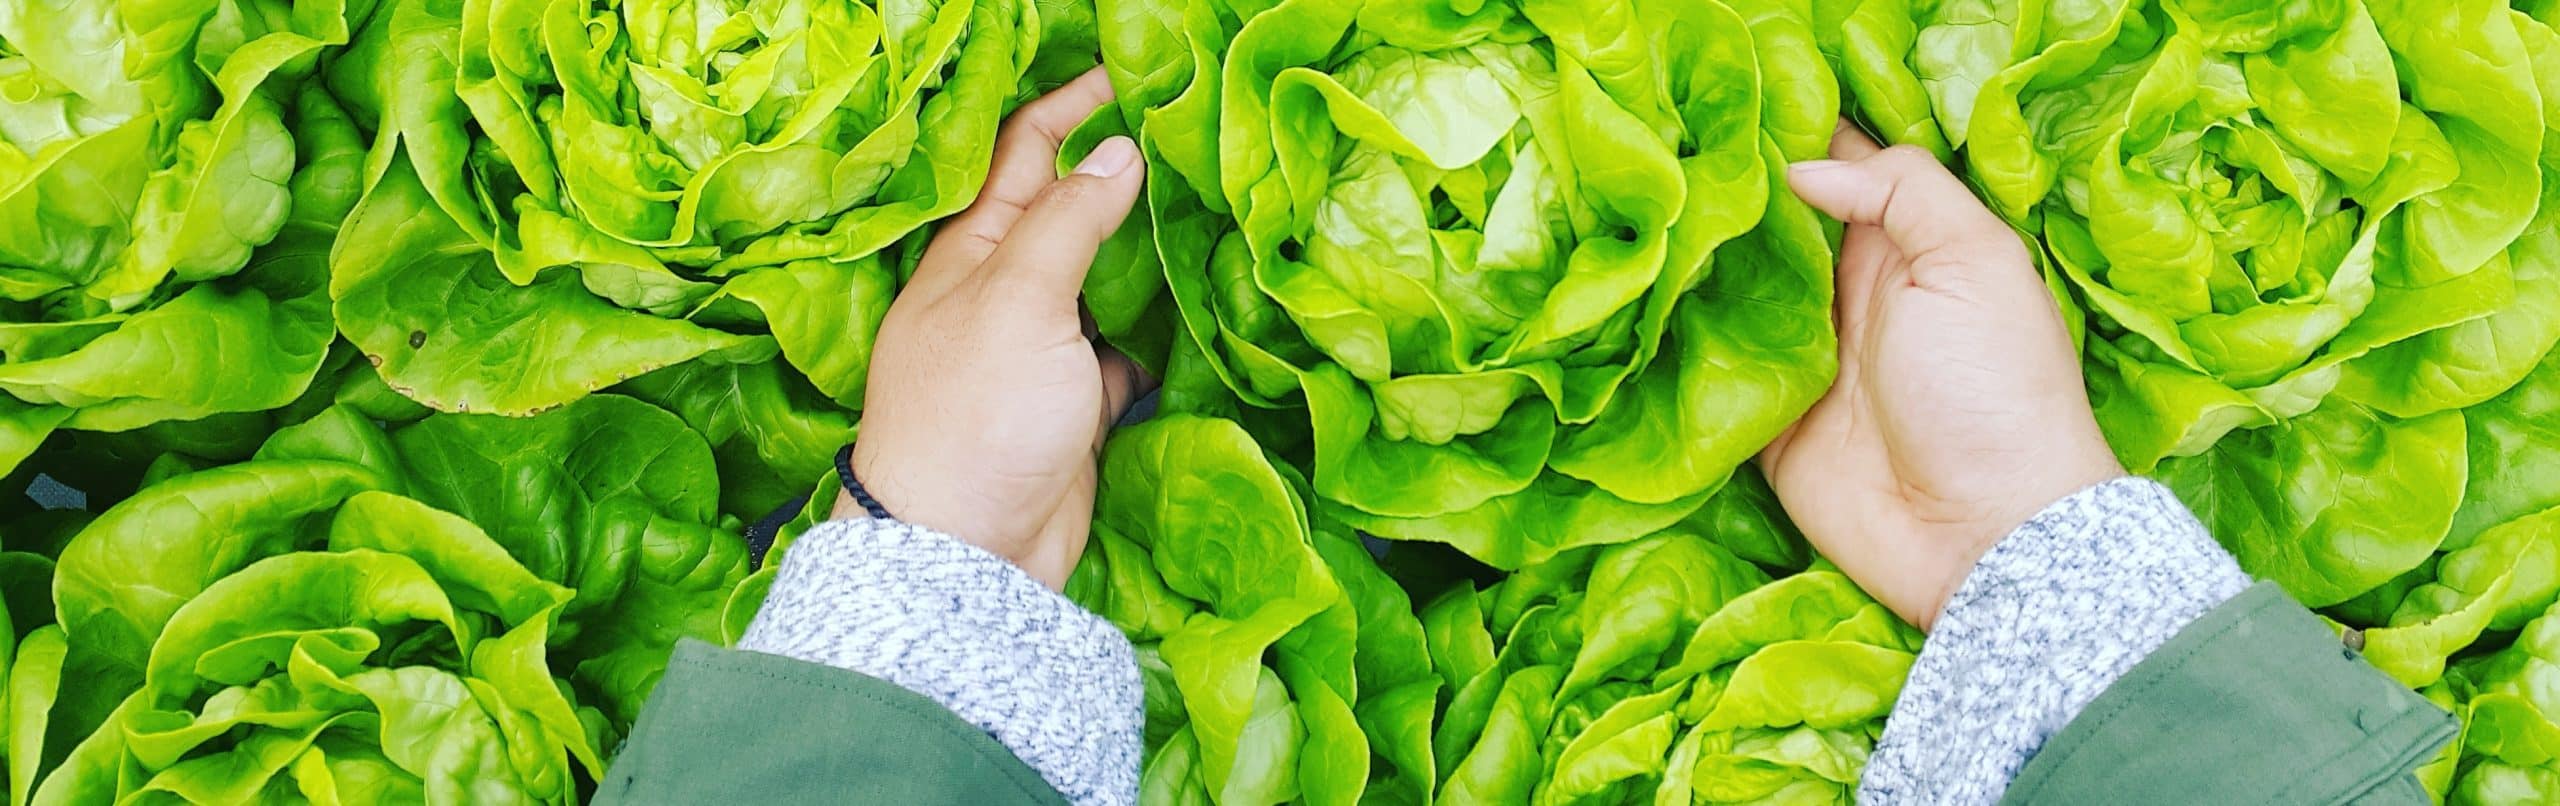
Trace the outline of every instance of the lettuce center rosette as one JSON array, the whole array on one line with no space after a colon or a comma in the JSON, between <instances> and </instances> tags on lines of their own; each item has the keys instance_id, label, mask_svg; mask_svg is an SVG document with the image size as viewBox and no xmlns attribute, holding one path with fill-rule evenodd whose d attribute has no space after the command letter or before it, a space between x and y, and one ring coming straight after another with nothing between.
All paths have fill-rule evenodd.
<instances>
[{"instance_id":1,"label":"lettuce center rosette","mask_svg":"<svg viewBox=\"0 0 2560 806\"><path fill-rule=\"evenodd\" d=\"M204 0L160 6L11 0L0 4L0 475L19 464L54 430L126 431L158 423L275 408L301 395L319 368L331 337L321 263L329 235L354 201L362 159L361 138L337 103L310 77L372 13L366 0Z\"/></svg>"},{"instance_id":2,"label":"lettuce center rosette","mask_svg":"<svg viewBox=\"0 0 2560 806\"><path fill-rule=\"evenodd\" d=\"M364 237L343 239L332 263L337 324L395 387L440 410L524 413L549 408L642 374L702 357L724 363L786 362L793 385L850 410L861 403L872 335L896 286L896 268L879 251L972 201L986 173L995 131L1040 43L1040 20L1028 0L821 2L814 0L476 0L456 4L399 0L331 73L379 124L374 181L355 218L372 225Z\"/></svg>"},{"instance_id":3,"label":"lettuce center rosette","mask_svg":"<svg viewBox=\"0 0 2560 806\"><path fill-rule=\"evenodd\" d=\"M1498 567L1519 567L1575 545L1632 539L1683 517L1823 392L1834 374L1829 243L1821 220L1782 188L1784 163L1823 155L1838 97L1803 14L1782 2L1583 3L1554 1L1364 4L1342 0L1291 0L1264 8L1196 0L1103 8L1102 48L1120 98L1070 139L1084 147L1114 133L1135 136L1152 169L1146 216L1105 249L1086 291L1103 333L1168 374L1168 407L1230 411L1308 471L1317 498L1347 524L1389 538L1449 542Z\"/></svg>"}]
</instances>

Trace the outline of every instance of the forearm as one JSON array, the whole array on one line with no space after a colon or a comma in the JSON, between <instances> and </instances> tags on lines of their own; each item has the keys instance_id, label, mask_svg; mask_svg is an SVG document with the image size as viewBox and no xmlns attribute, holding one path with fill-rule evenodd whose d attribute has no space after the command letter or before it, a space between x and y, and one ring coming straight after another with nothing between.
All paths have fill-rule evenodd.
<instances>
[{"instance_id":1,"label":"forearm","mask_svg":"<svg viewBox=\"0 0 2560 806\"><path fill-rule=\"evenodd\" d=\"M1943 609L1862 779L1861 801L1895 803L1991 803L2044 744L2121 677L2196 619L2248 589L2250 579L2167 489L2147 480L2126 478L2092 487L2057 502L2012 533L1985 555Z\"/></svg>"},{"instance_id":2,"label":"forearm","mask_svg":"<svg viewBox=\"0 0 2560 806\"><path fill-rule=\"evenodd\" d=\"M1142 727L1142 686L1131 644L1109 623L1080 608L1003 559L949 536L895 521L858 520L824 523L793 544L767 600L739 647L860 672L922 694L991 734L1074 803L1124 804L1135 800Z\"/></svg>"}]
</instances>

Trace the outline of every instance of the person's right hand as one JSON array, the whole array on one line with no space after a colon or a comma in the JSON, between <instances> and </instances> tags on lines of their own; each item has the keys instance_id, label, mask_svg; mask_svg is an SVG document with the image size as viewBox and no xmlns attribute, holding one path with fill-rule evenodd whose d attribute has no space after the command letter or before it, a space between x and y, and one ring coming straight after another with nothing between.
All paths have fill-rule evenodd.
<instances>
[{"instance_id":1,"label":"person's right hand","mask_svg":"<svg viewBox=\"0 0 2560 806\"><path fill-rule=\"evenodd\" d=\"M1084 552L1097 488L1097 458L1109 429L1152 384L1130 360L1085 333L1078 294L1100 245L1120 226L1140 194L1144 165L1132 140L1114 136L1097 145L1068 177L1054 173L1060 145L1075 126L1113 98L1107 77L1098 68L1014 112L1000 132L985 189L968 209L943 224L879 327L860 432L851 460L855 473L882 506L900 520L942 532L1004 557L1052 588L1061 590ZM862 518L866 509L845 493L834 508L838 518Z\"/></svg>"},{"instance_id":2,"label":"person's right hand","mask_svg":"<svg viewBox=\"0 0 2560 806\"><path fill-rule=\"evenodd\" d=\"M1760 461L1783 505L1812 543L1878 600L1915 625L1927 630L1983 553L2055 500L2125 473L2095 423L2069 333L2021 240L1923 149L1883 148L1844 121L1831 146L1832 160L1798 163L1788 175L1800 198L1847 224L1837 270L1840 371L1832 390L1763 452Z\"/></svg>"}]
</instances>

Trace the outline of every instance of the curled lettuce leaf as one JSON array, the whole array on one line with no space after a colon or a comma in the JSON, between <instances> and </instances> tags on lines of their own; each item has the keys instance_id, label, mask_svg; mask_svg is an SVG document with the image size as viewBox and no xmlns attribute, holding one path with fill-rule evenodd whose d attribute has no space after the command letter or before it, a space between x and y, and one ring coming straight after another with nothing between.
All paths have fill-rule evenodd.
<instances>
[{"instance_id":1,"label":"curled lettuce leaf","mask_svg":"<svg viewBox=\"0 0 2560 806\"><path fill-rule=\"evenodd\" d=\"M2560 353L2547 358L2521 383L2496 399L2463 412L2467 434L2469 481L2443 548L2455 551L2472 543L2488 530L2516 518L2560 506L2560 464Z\"/></svg>"},{"instance_id":2,"label":"curled lettuce leaf","mask_svg":"<svg viewBox=\"0 0 2560 806\"><path fill-rule=\"evenodd\" d=\"M126 431L160 423L276 408L300 396L319 369L332 335L323 288L329 235L352 202L363 148L352 121L312 75L319 61L343 47L372 12L366 0L209 0L182 8L13 0L0 7L0 474L28 458L54 430Z\"/></svg>"},{"instance_id":3,"label":"curled lettuce leaf","mask_svg":"<svg viewBox=\"0 0 2560 806\"><path fill-rule=\"evenodd\" d=\"M28 804L44 760L48 717L62 689L62 674L67 647L62 629L53 623L53 607L49 597L52 562L39 553L0 550L0 800L12 806Z\"/></svg>"},{"instance_id":4,"label":"curled lettuce leaf","mask_svg":"<svg viewBox=\"0 0 2560 806\"><path fill-rule=\"evenodd\" d=\"M2370 590L2425 561L2448 533L2467 477L2462 415L2448 411L2402 422L2352 403L2332 402L2280 425L2234 433L2203 454L2166 460L2155 471L2156 477L2176 491L2248 571L2280 582L2293 597L2314 608L2334 604Z\"/></svg>"},{"instance_id":5,"label":"curled lettuce leaf","mask_svg":"<svg viewBox=\"0 0 2560 806\"><path fill-rule=\"evenodd\" d=\"M277 785L290 785L312 800L333 796L347 778L365 779L380 796L445 800L475 797L522 803L565 802L574 795L571 757L598 771L596 743L544 666L544 642L569 590L536 578L466 520L388 493L368 491L347 498L331 518L322 550L268 556L216 581L172 612L151 650L141 686L118 706L105 726L74 750L43 796L69 802L158 792L197 802L241 799Z\"/></svg>"},{"instance_id":6,"label":"curled lettuce leaf","mask_svg":"<svg viewBox=\"0 0 2560 806\"><path fill-rule=\"evenodd\" d=\"M1781 187L1784 162L1821 156L1838 102L1804 8L1774 0L1610 4L1542 0L1384 5L1328 0L1237 5L1213 0L1102 2L1101 47L1119 98L1076 133L1065 156L1115 133L1135 136L1151 167L1145 213L1107 246L1086 287L1104 335L1186 383L1171 405L1235 417L1306 471L1323 513L1381 537L1449 543L1498 568L1520 568L1576 546L1623 541L1662 529L1696 509L1738 466L1818 397L1834 375L1829 241L1818 217Z\"/></svg>"},{"instance_id":7,"label":"curled lettuce leaf","mask_svg":"<svg viewBox=\"0 0 2560 806\"><path fill-rule=\"evenodd\" d=\"M1848 799L1917 650L1920 636L1834 569L1808 557L1761 484L1732 484L1684 524L1633 541L1570 549L1487 582L1430 583L1438 566L1465 562L1444 546L1367 542L1305 502L1308 485L1230 420L1175 413L1116 433L1105 450L1093 536L1066 593L1114 623L1136 642L1146 691L1146 756L1140 796L1149 803L1685 803ZM1425 602L1407 590L1440 590Z\"/></svg>"}]
</instances>

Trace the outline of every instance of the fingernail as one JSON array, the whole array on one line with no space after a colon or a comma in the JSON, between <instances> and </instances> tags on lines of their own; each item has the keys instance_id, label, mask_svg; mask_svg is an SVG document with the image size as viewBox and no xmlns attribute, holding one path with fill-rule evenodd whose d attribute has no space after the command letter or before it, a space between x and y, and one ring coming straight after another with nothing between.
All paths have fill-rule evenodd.
<instances>
[{"instance_id":1,"label":"fingernail","mask_svg":"<svg viewBox=\"0 0 2560 806\"><path fill-rule=\"evenodd\" d=\"M1789 166L1789 173L1796 175L1806 175L1824 172L1836 169L1848 164L1839 160L1822 159L1804 161L1793 163Z\"/></svg>"},{"instance_id":2,"label":"fingernail","mask_svg":"<svg viewBox=\"0 0 2560 806\"><path fill-rule=\"evenodd\" d=\"M1114 136L1102 142L1078 164L1073 174L1107 178L1119 175L1133 166L1139 154L1132 140L1124 136Z\"/></svg>"}]
</instances>

